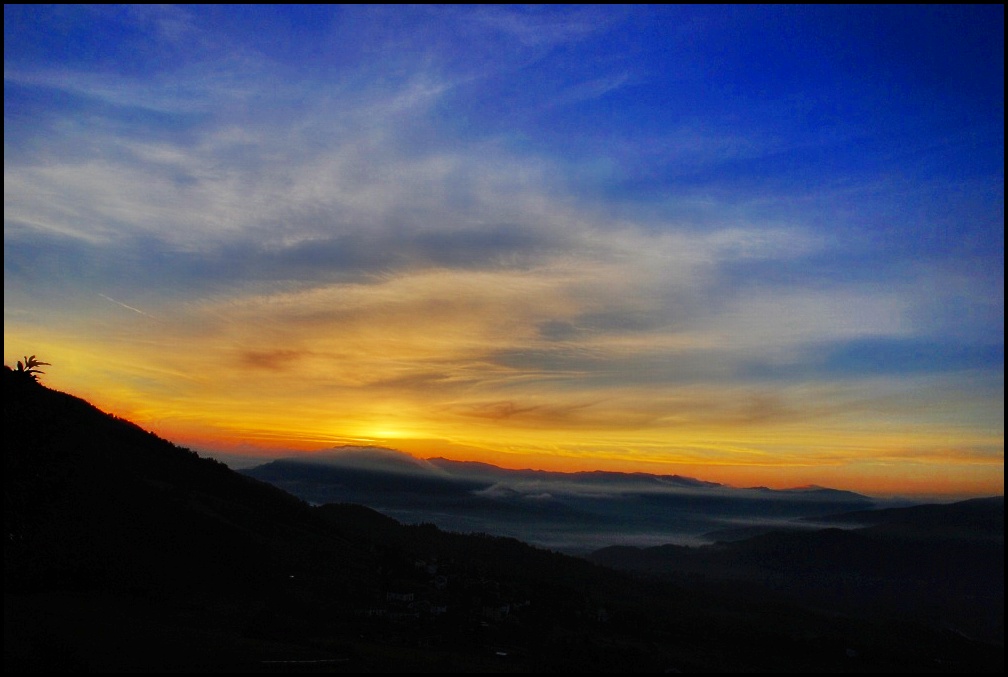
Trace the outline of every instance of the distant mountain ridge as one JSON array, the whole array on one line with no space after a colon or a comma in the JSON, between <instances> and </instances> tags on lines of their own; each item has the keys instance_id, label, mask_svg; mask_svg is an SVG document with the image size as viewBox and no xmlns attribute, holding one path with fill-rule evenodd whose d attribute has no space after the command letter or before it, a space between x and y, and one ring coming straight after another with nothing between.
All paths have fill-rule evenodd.
<instances>
[{"instance_id":1,"label":"distant mountain ridge","mask_svg":"<svg viewBox=\"0 0 1008 677\"><path fill-rule=\"evenodd\" d=\"M371 446L345 445L313 452L303 452L279 460L301 461L307 463L360 469L413 474L420 472L437 473L439 469L437 465L401 451L385 447Z\"/></svg>"},{"instance_id":2,"label":"distant mountain ridge","mask_svg":"<svg viewBox=\"0 0 1008 677\"><path fill-rule=\"evenodd\" d=\"M303 452L266 462L245 471L254 476L260 469L284 467L297 464L306 464L373 471L377 473L429 473L460 480L544 482L563 482L571 484L591 484L641 488L649 485L659 488L676 487L680 488L713 489L774 495L806 496L823 498L828 497L847 502L870 504L876 502L872 498L855 492L813 485L782 489L773 489L763 486L747 488L739 488L686 476L637 472L603 471L552 471L532 469L510 469L479 461L463 461L437 457L423 459L399 450L385 447L345 445L315 452Z\"/></svg>"},{"instance_id":3,"label":"distant mountain ridge","mask_svg":"<svg viewBox=\"0 0 1008 677\"><path fill-rule=\"evenodd\" d=\"M836 489L817 485L805 485L807 486L794 487L782 489L773 489L763 486L753 488L754 490L766 492L785 492L793 494L802 494L810 496L845 498L855 500L873 500L865 496L853 491Z\"/></svg>"},{"instance_id":4,"label":"distant mountain ridge","mask_svg":"<svg viewBox=\"0 0 1008 677\"><path fill-rule=\"evenodd\" d=\"M512 469L477 460L460 460L438 456L423 458L391 447L366 444L345 444L318 451L303 451L259 464L264 465L277 461L305 462L397 472L435 471L442 470L457 478L495 480L557 481L574 483L653 484L685 488L708 489L737 489L724 484L678 475L664 475L660 473L637 471L632 472L613 470L545 470L529 468ZM854 492L813 485L783 489L764 487L742 488L738 491L764 492L770 494L782 493L842 497L853 501L874 502L870 497Z\"/></svg>"},{"instance_id":5,"label":"distant mountain ridge","mask_svg":"<svg viewBox=\"0 0 1008 677\"><path fill-rule=\"evenodd\" d=\"M638 472L634 473L598 470L594 471L551 471L527 469L511 470L483 462L452 460L438 457L429 459L428 462L457 476L497 478L502 479L520 478L526 480L545 480L579 482L655 482L686 487L721 487L721 484L678 475L666 475Z\"/></svg>"},{"instance_id":6,"label":"distant mountain ridge","mask_svg":"<svg viewBox=\"0 0 1008 677\"><path fill-rule=\"evenodd\" d=\"M913 529L934 534L950 532L1004 540L1004 495L970 499L947 504L932 504L851 512L821 517L823 523L864 527Z\"/></svg>"},{"instance_id":7,"label":"distant mountain ridge","mask_svg":"<svg viewBox=\"0 0 1008 677\"><path fill-rule=\"evenodd\" d=\"M493 533L576 555L589 552L605 544L690 543L710 542L705 534L755 521L779 525L794 520L875 507L873 499L851 492L818 487L781 490L763 488L741 489L678 475L600 471L567 472L505 469L487 463L433 458L424 460L387 448L344 447L286 458L241 470L244 474L275 485L313 504L344 502L365 504L407 523L430 522L452 531Z\"/></svg>"},{"instance_id":8,"label":"distant mountain ridge","mask_svg":"<svg viewBox=\"0 0 1008 677\"><path fill-rule=\"evenodd\" d=\"M392 472L443 470L455 478L510 479L606 483L655 483L681 487L734 489L724 484L676 474L665 474L595 470L591 471L552 471L533 469L510 469L479 461L465 461L436 457L424 459L393 448L368 445L343 445L315 452L303 452L276 460L295 462L301 461L343 467L353 467ZM752 487L747 490L772 493L783 492L799 494L840 497L854 501L873 502L870 497L855 492L814 485L781 489L773 489L764 486Z\"/></svg>"}]
</instances>

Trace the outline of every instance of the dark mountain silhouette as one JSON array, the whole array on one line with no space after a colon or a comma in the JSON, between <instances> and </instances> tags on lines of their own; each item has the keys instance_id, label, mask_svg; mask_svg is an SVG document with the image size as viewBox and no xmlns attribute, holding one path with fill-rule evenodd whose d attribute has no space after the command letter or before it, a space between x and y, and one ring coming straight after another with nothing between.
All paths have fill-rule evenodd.
<instances>
[{"instance_id":1,"label":"dark mountain silhouette","mask_svg":"<svg viewBox=\"0 0 1008 677\"><path fill-rule=\"evenodd\" d=\"M876 527L876 531L895 532L906 535L916 533L929 537L940 535L955 538L1004 540L1004 496L972 499L949 504L929 504L905 507L851 512L819 518L819 522L847 525Z\"/></svg>"},{"instance_id":2,"label":"dark mountain silhouette","mask_svg":"<svg viewBox=\"0 0 1008 677\"><path fill-rule=\"evenodd\" d=\"M1004 496L952 503L856 512L816 519L820 522L862 526L847 529L779 530L699 548L664 546L647 548L615 547L600 549L588 557L591 561L622 570L648 573L664 580L712 580L751 584L825 607L889 614L893 617L925 619L932 624L988 640L1004 642Z\"/></svg>"},{"instance_id":3,"label":"dark mountain silhouette","mask_svg":"<svg viewBox=\"0 0 1008 677\"><path fill-rule=\"evenodd\" d=\"M758 490L766 492L780 492L796 496L800 495L809 498L822 501L848 502L853 503L869 501L865 496L854 492L813 485L809 486L797 487L780 490L776 490L765 487L758 487Z\"/></svg>"},{"instance_id":4,"label":"dark mountain silhouette","mask_svg":"<svg viewBox=\"0 0 1008 677\"><path fill-rule=\"evenodd\" d=\"M361 505L331 504L317 507L164 440L69 396L4 370L4 515L6 531L4 590L4 670L10 672L472 672L844 671L997 672L1003 668L1003 644L978 641L919 623L829 609L822 611L780 598L727 587L682 585L626 574L580 559L533 547L509 538L445 532L429 524L407 526Z\"/></svg>"},{"instance_id":5,"label":"dark mountain silhouette","mask_svg":"<svg viewBox=\"0 0 1008 677\"><path fill-rule=\"evenodd\" d=\"M495 481L505 481L518 479L545 482L561 482L575 484L597 484L603 486L628 486L652 487L656 485L698 488L703 487L711 488L722 487L721 484L678 475L657 475L649 473L629 473L606 471L561 472L526 469L522 470L511 470L481 462L459 461L442 458L431 458L428 462L454 476Z\"/></svg>"}]
</instances>

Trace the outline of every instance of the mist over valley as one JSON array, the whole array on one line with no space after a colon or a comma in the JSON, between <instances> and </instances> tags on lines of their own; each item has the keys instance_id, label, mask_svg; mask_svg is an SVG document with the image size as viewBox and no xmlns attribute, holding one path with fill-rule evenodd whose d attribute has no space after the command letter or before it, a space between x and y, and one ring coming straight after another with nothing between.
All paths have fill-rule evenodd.
<instances>
[{"instance_id":1,"label":"mist over valley","mask_svg":"<svg viewBox=\"0 0 1008 677\"><path fill-rule=\"evenodd\" d=\"M484 463L449 460L444 458L421 459L389 448L348 446L266 462L240 472L278 487L312 504L351 503L363 504L407 524L429 523L450 531L512 537L534 545L571 554L584 554L606 546L699 545L779 529L807 530L819 526L814 518L850 511L909 504L905 499L884 501L848 491L812 487L778 490L764 488L738 488L678 475L608 472L562 472L506 469Z\"/></svg>"}]
</instances>

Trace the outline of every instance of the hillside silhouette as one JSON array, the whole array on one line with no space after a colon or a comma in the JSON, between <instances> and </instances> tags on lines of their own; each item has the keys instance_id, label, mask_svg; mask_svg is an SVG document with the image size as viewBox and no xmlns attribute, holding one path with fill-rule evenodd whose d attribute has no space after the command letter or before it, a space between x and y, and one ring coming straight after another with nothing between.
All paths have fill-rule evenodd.
<instances>
[{"instance_id":1,"label":"hillside silhouette","mask_svg":"<svg viewBox=\"0 0 1008 677\"><path fill-rule=\"evenodd\" d=\"M920 621L821 605L709 581L699 585L616 571L606 566L494 536L445 532L429 524L407 525L357 504L315 506L156 436L70 396L3 369L4 414L4 517L5 521L4 668L16 672L719 672L997 672L1003 670L1003 642L982 641Z\"/></svg>"},{"instance_id":2,"label":"hillside silhouette","mask_svg":"<svg viewBox=\"0 0 1008 677\"><path fill-rule=\"evenodd\" d=\"M811 531L778 530L692 549L672 545L644 548L618 546L601 549L588 556L591 561L622 570L644 573L666 581L698 580L754 585L785 598L830 609L912 619L990 641L1004 643L1004 496L942 504L849 513L816 521L861 525L854 528L828 528Z\"/></svg>"}]
</instances>

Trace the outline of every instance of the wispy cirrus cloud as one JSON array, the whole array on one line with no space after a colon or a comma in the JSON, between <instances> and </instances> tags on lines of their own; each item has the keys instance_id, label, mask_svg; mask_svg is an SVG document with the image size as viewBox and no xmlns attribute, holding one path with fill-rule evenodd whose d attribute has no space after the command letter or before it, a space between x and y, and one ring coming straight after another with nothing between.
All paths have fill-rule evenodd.
<instances>
[{"instance_id":1,"label":"wispy cirrus cloud","mask_svg":"<svg viewBox=\"0 0 1008 677\"><path fill-rule=\"evenodd\" d=\"M962 15L961 49L942 63L930 57L944 49L897 40L892 55L878 54L871 39L840 29L860 10L869 37L899 18L886 10L825 9L810 11L595 7L51 7L31 11L5 6L5 343L44 342L59 359L83 366L113 344L122 360L97 372L74 366L74 384L113 390L115 402L147 401L146 418L202 439L239 434L263 440L376 437L378 429L482 450L507 437L505 453L590 463L725 462L778 456L798 467L804 443L810 465L864 454L860 440L874 436L882 459L896 437L950 422L971 448L1003 430L969 389L1003 403L1003 121L977 102L1003 100L1003 84L974 67L996 51L977 12ZM953 63L978 74L965 99L941 74ZM943 31L924 10L906 10L932 35ZM829 421L835 448L815 435ZM880 96L898 82L907 97ZM951 447L920 438L922 450Z\"/></svg>"}]
</instances>

